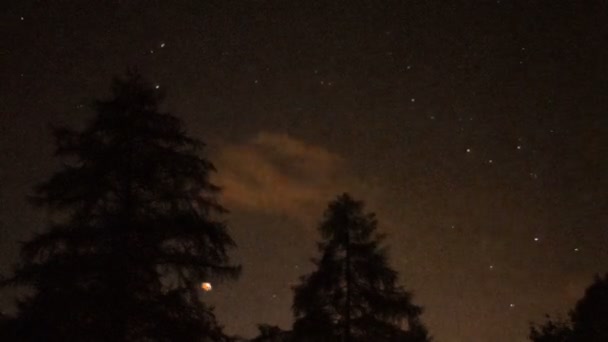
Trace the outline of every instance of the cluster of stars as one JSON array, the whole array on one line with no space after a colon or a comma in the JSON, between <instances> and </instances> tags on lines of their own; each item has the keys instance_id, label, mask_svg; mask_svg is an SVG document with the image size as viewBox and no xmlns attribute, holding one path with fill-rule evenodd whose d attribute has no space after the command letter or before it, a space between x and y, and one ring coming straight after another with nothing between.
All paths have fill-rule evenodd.
<instances>
[{"instance_id":1,"label":"cluster of stars","mask_svg":"<svg viewBox=\"0 0 608 342\"><path fill-rule=\"evenodd\" d=\"M158 43L158 48L160 49L164 49L166 47L166 43L161 41L162 42ZM160 84L158 84L158 83L154 85L154 88L157 90L161 89L160 88ZM155 50L154 49L150 49L149 52L150 54L154 54L155 52Z\"/></svg>"},{"instance_id":2,"label":"cluster of stars","mask_svg":"<svg viewBox=\"0 0 608 342\"><path fill-rule=\"evenodd\" d=\"M521 137L516 140L519 142L514 148L518 151L523 151L524 147L522 143L523 139ZM496 271L496 264L487 264L486 269L490 272ZM534 236L531 238L534 243L541 244L541 237L537 236ZM534 172L529 172L529 176L534 179L538 179L539 175ZM473 147L467 147L464 151L468 154L473 154ZM516 304L512 302L508 304L509 309L516 309ZM570 250L576 253L578 253L582 250L578 247L574 247ZM487 164L493 164L495 160L491 159L487 159ZM455 229L455 225L451 225L450 227L453 231ZM429 119L435 119L435 116L430 116ZM550 133L554 133L554 129L550 129ZM462 118L459 118L459 121L462 121ZM472 121L472 118L469 119Z\"/></svg>"},{"instance_id":3,"label":"cluster of stars","mask_svg":"<svg viewBox=\"0 0 608 342\"><path fill-rule=\"evenodd\" d=\"M539 179L539 174L535 172L528 172L528 176L532 179L536 180ZM519 144L515 146L515 150L522 151L523 149L523 144ZM468 147L464 150L467 154L471 154L474 150L470 147ZM495 160L490 158L486 160L488 165L494 164ZM436 116L431 116L429 118L434 121L435 117ZM522 139L518 137L518 141L522 141ZM462 131L464 130L461 126L460 130ZM470 118L471 122L474 118ZM459 118L460 122L462 118Z\"/></svg>"},{"instance_id":4,"label":"cluster of stars","mask_svg":"<svg viewBox=\"0 0 608 342\"><path fill-rule=\"evenodd\" d=\"M162 42L157 46L161 49L165 48L166 47L166 43L164 42ZM155 52L155 50L154 49L150 49L149 52L150 54L154 54Z\"/></svg>"}]
</instances>

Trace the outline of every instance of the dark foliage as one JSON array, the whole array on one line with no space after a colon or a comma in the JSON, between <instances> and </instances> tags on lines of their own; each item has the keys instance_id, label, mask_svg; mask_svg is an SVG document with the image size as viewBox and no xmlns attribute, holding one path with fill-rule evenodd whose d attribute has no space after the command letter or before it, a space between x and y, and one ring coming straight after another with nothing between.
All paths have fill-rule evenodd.
<instances>
[{"instance_id":1,"label":"dark foliage","mask_svg":"<svg viewBox=\"0 0 608 342\"><path fill-rule=\"evenodd\" d=\"M201 301L198 286L202 280L238 277L239 268L229 264L227 251L235 245L219 217L225 210L215 201L219 190L208 178L215 167L198 154L203 144L186 136L178 118L159 110L161 93L135 73L129 73L126 79L115 79L112 98L94 102L95 117L82 132L62 127L54 129L57 144L56 155L64 161L63 167L47 181L36 188L32 201L50 211L52 220L46 230L23 244L21 252L22 260L2 286L24 286L33 290L32 294L19 302L17 318L11 325L20 341L224 341L225 337L213 314L213 310Z\"/></svg>"},{"instance_id":2,"label":"dark foliage","mask_svg":"<svg viewBox=\"0 0 608 342\"><path fill-rule=\"evenodd\" d=\"M603 277L597 276L592 284L586 289L584 297L578 302L574 309L570 312L568 321L547 319L545 323L539 326L531 326L530 339L535 342L603 342L608 341L608 274Z\"/></svg>"},{"instance_id":3,"label":"dark foliage","mask_svg":"<svg viewBox=\"0 0 608 342\"><path fill-rule=\"evenodd\" d=\"M426 330L419 319L422 309L412 303L411 295L397 284L397 273L388 266L386 249L381 246L383 236L376 234L377 221L374 214L363 213L363 203L353 199L345 193L330 203L319 229L323 239L319 246L321 258L313 261L317 267L316 271L301 279L301 284L295 288L295 294L293 306L295 321L293 328L293 336L295 341L345 341L349 342L378 341L391 341L418 342L430 340Z\"/></svg>"},{"instance_id":4,"label":"dark foliage","mask_svg":"<svg viewBox=\"0 0 608 342\"><path fill-rule=\"evenodd\" d=\"M290 341L290 333L282 330L277 326L263 324L258 325L259 335L255 338L250 341L253 342L283 342Z\"/></svg>"}]
</instances>

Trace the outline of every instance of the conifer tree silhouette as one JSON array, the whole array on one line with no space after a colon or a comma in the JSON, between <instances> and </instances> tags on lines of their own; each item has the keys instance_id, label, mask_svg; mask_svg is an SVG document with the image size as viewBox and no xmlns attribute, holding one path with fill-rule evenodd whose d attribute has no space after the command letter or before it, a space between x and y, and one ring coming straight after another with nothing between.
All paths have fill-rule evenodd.
<instances>
[{"instance_id":1,"label":"conifer tree silhouette","mask_svg":"<svg viewBox=\"0 0 608 342\"><path fill-rule=\"evenodd\" d=\"M376 233L377 222L374 213L364 213L363 203L355 200L347 194L343 194L329 204L319 228L323 241L319 244L320 258L313 261L317 267L316 271L301 278L301 284L294 288L295 293L293 307L295 318L293 329L293 337L295 341L339 341L352 342L375 341L382 342L394 341L415 342L430 341L427 331L419 319L422 309L412 303L411 295L397 284L397 273L388 266L386 250L380 245L384 237Z\"/></svg>"},{"instance_id":2,"label":"conifer tree silhouette","mask_svg":"<svg viewBox=\"0 0 608 342\"><path fill-rule=\"evenodd\" d=\"M221 217L225 210L216 200L220 189L208 180L215 167L208 160L199 156L202 143L187 136L179 119L159 109L163 95L136 72L129 72L125 78L114 80L111 99L93 102L95 116L84 130L78 131L66 128L55 128L56 155L64 161L64 166L47 181L36 187L32 201L50 211L53 219L46 230L23 244L21 252L22 260L16 267L14 273L3 281L3 286L25 286L33 289L32 294L18 303L18 315L12 324L18 341L223 341L227 339L215 318L212 308L200 300L200 282L215 279L237 278L241 267L229 264L228 251L235 246Z\"/></svg>"}]
</instances>

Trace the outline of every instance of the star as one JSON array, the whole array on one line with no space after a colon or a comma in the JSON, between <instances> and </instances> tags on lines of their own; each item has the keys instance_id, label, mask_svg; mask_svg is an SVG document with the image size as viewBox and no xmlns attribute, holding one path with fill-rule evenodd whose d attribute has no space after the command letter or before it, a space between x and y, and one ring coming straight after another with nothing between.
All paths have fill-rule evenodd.
<instances>
[{"instance_id":1,"label":"star","mask_svg":"<svg viewBox=\"0 0 608 342\"><path fill-rule=\"evenodd\" d=\"M163 42L160 44L160 48L164 48L165 47L165 43Z\"/></svg>"},{"instance_id":2,"label":"star","mask_svg":"<svg viewBox=\"0 0 608 342\"><path fill-rule=\"evenodd\" d=\"M415 98L411 98L411 102L415 102Z\"/></svg>"},{"instance_id":3,"label":"star","mask_svg":"<svg viewBox=\"0 0 608 342\"><path fill-rule=\"evenodd\" d=\"M492 164L493 162L492 158L491 160L490 158L488 161L489 164Z\"/></svg>"},{"instance_id":4,"label":"star","mask_svg":"<svg viewBox=\"0 0 608 342\"><path fill-rule=\"evenodd\" d=\"M578 252L581 250L578 248L574 248L574 250L573 248L574 252Z\"/></svg>"},{"instance_id":5,"label":"star","mask_svg":"<svg viewBox=\"0 0 608 342\"><path fill-rule=\"evenodd\" d=\"M467 153L470 153L471 151L470 147L469 149L468 147L466 150Z\"/></svg>"},{"instance_id":6,"label":"star","mask_svg":"<svg viewBox=\"0 0 608 342\"><path fill-rule=\"evenodd\" d=\"M514 308L515 306L516 305L512 303L508 305L511 307L509 308Z\"/></svg>"},{"instance_id":7,"label":"star","mask_svg":"<svg viewBox=\"0 0 608 342\"><path fill-rule=\"evenodd\" d=\"M495 269L494 268L494 265L490 265L489 268L491 270Z\"/></svg>"},{"instance_id":8,"label":"star","mask_svg":"<svg viewBox=\"0 0 608 342\"><path fill-rule=\"evenodd\" d=\"M155 86L155 89L159 89L160 87L159 83L158 85L157 83Z\"/></svg>"},{"instance_id":9,"label":"star","mask_svg":"<svg viewBox=\"0 0 608 342\"><path fill-rule=\"evenodd\" d=\"M534 237L534 239L533 239L535 242L539 242L540 239L538 237Z\"/></svg>"}]
</instances>

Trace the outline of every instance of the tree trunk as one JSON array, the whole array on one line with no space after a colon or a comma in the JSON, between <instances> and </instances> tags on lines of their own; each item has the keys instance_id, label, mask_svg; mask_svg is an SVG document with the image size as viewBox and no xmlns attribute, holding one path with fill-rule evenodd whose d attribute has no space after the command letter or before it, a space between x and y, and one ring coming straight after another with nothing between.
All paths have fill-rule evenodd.
<instances>
[{"instance_id":1,"label":"tree trunk","mask_svg":"<svg viewBox=\"0 0 608 342\"><path fill-rule=\"evenodd\" d=\"M345 259L345 263L346 271L345 269L346 285L346 300L345 307L346 305L345 320L345 333L344 338L345 342L350 342L351 338L351 301L351 281L350 258L350 232L347 226L346 234Z\"/></svg>"}]
</instances>

